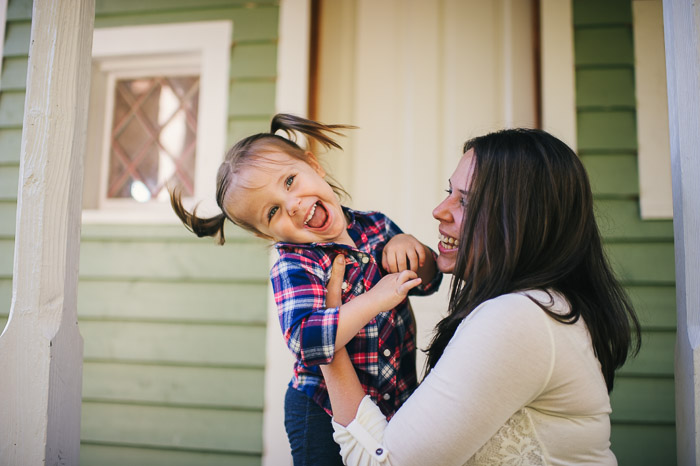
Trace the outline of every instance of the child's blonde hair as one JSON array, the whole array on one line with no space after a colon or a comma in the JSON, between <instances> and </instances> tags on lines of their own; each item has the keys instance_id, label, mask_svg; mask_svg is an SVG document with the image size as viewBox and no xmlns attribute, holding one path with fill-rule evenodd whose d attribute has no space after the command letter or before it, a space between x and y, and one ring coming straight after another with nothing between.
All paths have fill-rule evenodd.
<instances>
[{"instance_id":1,"label":"child's blonde hair","mask_svg":"<svg viewBox=\"0 0 700 466\"><path fill-rule=\"evenodd\" d=\"M310 142L314 141L328 149L332 147L343 149L330 135L343 135L337 130L355 128L347 125L328 125L289 114L276 114L271 121L270 132L251 135L237 142L227 153L223 162L218 169L217 178L216 201L222 213L213 217L205 218L196 216L196 206L191 213L184 207L181 200L181 188L177 188L170 192L171 204L176 214L187 228L199 237L207 236L218 237L218 244L225 244L224 227L226 219L246 230L255 233L260 233L257 229L241 219L233 218L224 206L228 191L233 181L243 168L251 165L270 151L280 151L292 157L308 163L308 154L296 142L296 132L305 135ZM338 195L347 194L340 186L326 179L329 184ZM277 135L278 130L286 133L287 138Z\"/></svg>"}]
</instances>

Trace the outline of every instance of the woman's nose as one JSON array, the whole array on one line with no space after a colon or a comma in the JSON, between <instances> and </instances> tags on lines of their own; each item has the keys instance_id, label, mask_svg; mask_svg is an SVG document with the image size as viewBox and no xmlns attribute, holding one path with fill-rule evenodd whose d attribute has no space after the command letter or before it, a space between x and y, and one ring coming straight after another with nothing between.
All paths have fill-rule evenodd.
<instances>
[{"instance_id":1,"label":"woman's nose","mask_svg":"<svg viewBox=\"0 0 700 466\"><path fill-rule=\"evenodd\" d=\"M439 204L435 208L432 213L433 217L437 220L447 222L449 222L451 217L449 213L449 207L448 203L450 198L446 198Z\"/></svg>"}]
</instances>

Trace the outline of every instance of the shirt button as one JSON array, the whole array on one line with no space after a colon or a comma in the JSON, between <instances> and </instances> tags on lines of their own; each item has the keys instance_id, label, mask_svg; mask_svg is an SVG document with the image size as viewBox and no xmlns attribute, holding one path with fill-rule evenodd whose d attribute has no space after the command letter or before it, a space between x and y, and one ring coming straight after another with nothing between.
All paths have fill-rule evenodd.
<instances>
[{"instance_id":1,"label":"shirt button","mask_svg":"<svg viewBox=\"0 0 700 466\"><path fill-rule=\"evenodd\" d=\"M377 448L375 452L376 455L379 456L383 454L383 449L381 448Z\"/></svg>"},{"instance_id":2,"label":"shirt button","mask_svg":"<svg viewBox=\"0 0 700 466\"><path fill-rule=\"evenodd\" d=\"M361 259L361 260L363 264L367 264L369 261L370 260L368 256L364 255L363 255Z\"/></svg>"},{"instance_id":3,"label":"shirt button","mask_svg":"<svg viewBox=\"0 0 700 466\"><path fill-rule=\"evenodd\" d=\"M345 281L344 281L341 286L341 287L343 291L347 290L348 286L348 283Z\"/></svg>"},{"instance_id":4,"label":"shirt button","mask_svg":"<svg viewBox=\"0 0 700 466\"><path fill-rule=\"evenodd\" d=\"M391 351L389 349L385 349L383 352L383 354L385 357L389 357L391 355Z\"/></svg>"},{"instance_id":5,"label":"shirt button","mask_svg":"<svg viewBox=\"0 0 700 466\"><path fill-rule=\"evenodd\" d=\"M392 396L388 393L386 393L383 395L383 399L385 400L389 400L391 397Z\"/></svg>"}]
</instances>

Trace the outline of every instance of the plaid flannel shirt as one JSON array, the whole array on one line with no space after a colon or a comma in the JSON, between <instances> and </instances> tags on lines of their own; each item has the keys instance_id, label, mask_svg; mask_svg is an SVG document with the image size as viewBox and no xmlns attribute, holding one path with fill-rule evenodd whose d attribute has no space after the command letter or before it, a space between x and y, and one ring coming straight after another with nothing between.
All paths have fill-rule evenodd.
<instances>
[{"instance_id":1,"label":"plaid flannel shirt","mask_svg":"<svg viewBox=\"0 0 700 466\"><path fill-rule=\"evenodd\" d=\"M328 412L332 414L326 387L319 366L333 360L339 308L326 308L326 285L330 277L332 261L340 252L347 257L341 302L345 303L374 286L386 272L381 267L382 251L389 239L402 232L389 218L379 212L359 212L343 207L349 219L348 231L357 248L331 243L293 244L280 242L275 245L280 256L271 271L271 279L282 331L288 347L296 357L293 375L290 386L305 393ZM391 417L417 386L416 366L415 322L408 298L393 309L381 313L369 322L346 346L348 352L364 389L387 416ZM431 282L414 288L410 294L427 295L437 290L443 276L439 271Z\"/></svg>"}]
</instances>

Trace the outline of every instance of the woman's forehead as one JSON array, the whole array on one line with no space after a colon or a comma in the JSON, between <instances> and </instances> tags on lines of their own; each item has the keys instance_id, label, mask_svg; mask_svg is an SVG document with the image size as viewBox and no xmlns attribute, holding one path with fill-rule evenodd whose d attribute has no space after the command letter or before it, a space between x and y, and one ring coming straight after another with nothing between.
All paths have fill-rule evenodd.
<instances>
[{"instance_id":1,"label":"woman's forehead","mask_svg":"<svg viewBox=\"0 0 700 466\"><path fill-rule=\"evenodd\" d=\"M450 180L454 188L466 188L472 174L474 168L475 158L473 149L470 149L463 154Z\"/></svg>"}]
</instances>

